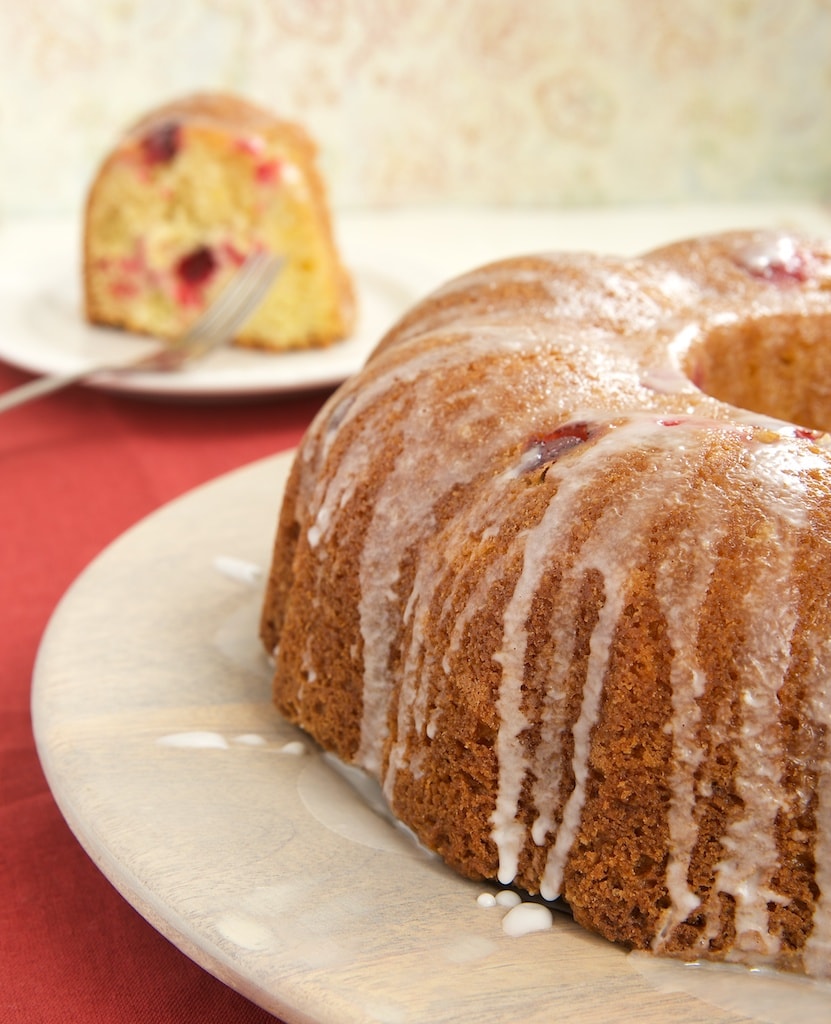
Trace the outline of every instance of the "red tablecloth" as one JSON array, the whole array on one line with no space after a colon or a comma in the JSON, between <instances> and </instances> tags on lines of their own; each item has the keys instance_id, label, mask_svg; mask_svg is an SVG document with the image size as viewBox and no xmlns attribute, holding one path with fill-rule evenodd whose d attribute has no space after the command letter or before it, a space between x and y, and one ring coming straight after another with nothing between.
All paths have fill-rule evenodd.
<instances>
[{"instance_id":1,"label":"red tablecloth","mask_svg":"<svg viewBox=\"0 0 831 1024\"><path fill-rule=\"evenodd\" d=\"M89 561L128 527L165 502L222 473L296 444L325 395L319 394L228 404L163 403L74 388L0 416L0 803L0 1022L107 1022L166 1022L261 1022L275 1019L203 971L155 931L115 890L91 862L66 826L49 792L34 746L29 709L32 669L41 634L59 598ZM0 391L26 380L24 375L0 364Z\"/></svg>"}]
</instances>

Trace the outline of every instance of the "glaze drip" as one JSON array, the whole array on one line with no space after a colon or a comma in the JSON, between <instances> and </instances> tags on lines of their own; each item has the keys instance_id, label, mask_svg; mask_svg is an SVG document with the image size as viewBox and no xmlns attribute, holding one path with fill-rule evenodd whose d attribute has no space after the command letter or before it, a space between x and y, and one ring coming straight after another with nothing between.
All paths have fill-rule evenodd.
<instances>
[{"instance_id":1,"label":"glaze drip","mask_svg":"<svg viewBox=\"0 0 831 1024\"><path fill-rule=\"evenodd\" d=\"M736 300L752 306L756 331L770 302L779 324L787 311L806 317L809 302L827 302L811 269L829 261L805 242L755 234L656 254L647 261L532 256L476 271L430 296L383 340L362 373L331 399L304 441L290 496L293 572L302 578L287 606L284 632L304 640L281 645L276 682L279 705L338 753L376 776L394 813L459 871L568 901L577 920L613 939L666 955L726 959L831 976L831 611L823 581L831 577L831 457L823 431L732 407L705 394L680 372L687 350L710 332L725 343L743 329Z\"/></svg>"}]
</instances>

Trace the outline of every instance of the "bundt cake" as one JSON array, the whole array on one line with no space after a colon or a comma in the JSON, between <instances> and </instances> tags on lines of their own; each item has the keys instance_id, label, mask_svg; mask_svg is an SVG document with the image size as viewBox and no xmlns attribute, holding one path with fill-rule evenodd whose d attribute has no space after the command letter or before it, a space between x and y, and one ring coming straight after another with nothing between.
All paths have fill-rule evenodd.
<instances>
[{"instance_id":1,"label":"bundt cake","mask_svg":"<svg viewBox=\"0 0 831 1024\"><path fill-rule=\"evenodd\" d=\"M100 167L90 189L85 212L83 267L86 317L90 322L168 338L177 337L213 298L247 255L256 248L281 253L287 263L264 301L235 339L239 345L278 350L325 345L348 336L354 321L353 285L336 248L323 180L317 168L315 147L301 127L278 119L241 98L222 94L197 94L165 105L147 114L125 134Z\"/></svg>"},{"instance_id":2,"label":"bundt cake","mask_svg":"<svg viewBox=\"0 0 831 1024\"><path fill-rule=\"evenodd\" d=\"M831 448L824 432L831 427L831 245L786 233L736 232L675 244L637 259L543 254L497 262L450 282L415 306L382 340L362 371L331 396L302 442L287 486L262 616L262 641L276 656L274 695L279 710L329 750L379 778L393 813L458 872L567 901L577 921L613 941L670 956L763 964L820 977L831 975Z\"/></svg>"}]
</instances>

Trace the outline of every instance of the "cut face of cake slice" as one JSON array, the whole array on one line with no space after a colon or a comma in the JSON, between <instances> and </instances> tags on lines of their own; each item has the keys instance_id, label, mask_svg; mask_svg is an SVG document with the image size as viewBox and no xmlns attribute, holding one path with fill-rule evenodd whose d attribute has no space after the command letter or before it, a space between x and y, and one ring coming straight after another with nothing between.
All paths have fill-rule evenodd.
<instances>
[{"instance_id":1,"label":"cut face of cake slice","mask_svg":"<svg viewBox=\"0 0 831 1024\"><path fill-rule=\"evenodd\" d=\"M285 268L263 303L234 340L238 345L277 350L327 345L349 335L355 318L352 283L336 248L323 180L316 166L316 149L304 130L238 98L224 95L195 95L161 107L145 116L125 134L99 168L88 196L84 229L84 288L86 316L90 322L168 338L178 336L213 299L249 253L257 248L278 252L286 258Z\"/></svg>"}]
</instances>

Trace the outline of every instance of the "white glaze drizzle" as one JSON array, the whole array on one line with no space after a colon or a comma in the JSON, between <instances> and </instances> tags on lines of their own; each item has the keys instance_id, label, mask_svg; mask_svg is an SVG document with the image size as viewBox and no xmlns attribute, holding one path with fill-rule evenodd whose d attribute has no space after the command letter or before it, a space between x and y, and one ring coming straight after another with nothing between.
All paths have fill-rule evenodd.
<instances>
[{"instance_id":1,"label":"white glaze drizzle","mask_svg":"<svg viewBox=\"0 0 831 1024\"><path fill-rule=\"evenodd\" d=\"M553 924L553 915L549 908L540 904L522 902L508 911L502 921L502 928L506 935L513 937L520 937L535 932L550 930Z\"/></svg>"},{"instance_id":2,"label":"white glaze drizzle","mask_svg":"<svg viewBox=\"0 0 831 1024\"><path fill-rule=\"evenodd\" d=\"M695 524L680 539L680 547L686 549L698 542L708 557L696 559L664 558L656 572L656 595L666 618L669 641L673 650L673 659L670 672L672 715L667 727L673 742L673 758L670 770L671 797L667 816L670 840L666 879L671 904L653 942L653 949L660 950L675 927L686 919L701 902L690 889L687 881L691 855L698 832L694 817L695 797L695 774L704 756L698 733L701 717L699 700L706 688L705 675L694 654L698 631L698 612L703 605L712 576L713 553L725 530L724 504L708 498L709 484L703 492L704 501L696 507ZM712 510L710 515L701 514L705 503Z\"/></svg>"},{"instance_id":3,"label":"white glaze drizzle","mask_svg":"<svg viewBox=\"0 0 831 1024\"><path fill-rule=\"evenodd\" d=\"M776 594L779 611L776 629L753 629L744 662L740 667L743 680L742 698L742 720L734 745L740 763L735 782L737 794L744 802L742 815L730 821L721 842L726 855L716 866L716 883L718 890L734 897L736 937L729 958L743 959L743 954L761 955L763 959L772 959L779 950L779 938L768 931L769 903L788 902L770 888L771 879L779 863L774 827L777 813L788 805L779 774L781 746L777 728L778 716L777 692L784 680L790 653L790 637L797 618L793 598L784 587L783 570L787 569L790 552L786 544L782 549L782 561L762 567L745 599L745 607L755 603L755 610L770 604L770 593Z\"/></svg>"},{"instance_id":4,"label":"white glaze drizzle","mask_svg":"<svg viewBox=\"0 0 831 1024\"><path fill-rule=\"evenodd\" d=\"M539 844L556 827L541 890L549 900L559 895L563 867L580 823L588 771L591 734L597 718L611 640L626 597L625 582L643 555L643 536L636 526L651 520L664 504L674 453L680 458L678 477L690 468L691 446L687 431L662 426L655 416L633 417L581 453L581 473L569 474L566 462L548 470L557 478L558 491L541 523L516 541L524 546L525 567L504 617L505 642L495 657L504 671L498 702L500 726L496 744L501 776L491 833L500 853L499 879L505 884L515 878L518 855L527 838L516 816L523 781L531 767L517 738L529 724L521 709L527 617L551 548L571 520L583 494L608 467L611 459L628 449L656 446L664 455L660 471L641 481L638 491L604 515L570 572L573 580L592 569L604 577L605 601L592 636L588 670L579 717L573 727L575 784L556 823L557 794L541 786L534 792L539 814L532 839ZM695 718L695 700L705 684L690 652L694 638L683 633L682 619L693 618L706 592L715 544L721 528L711 514L719 499L705 488L696 499L701 517L710 516L711 537L703 545L704 557L692 563L698 578L680 603L668 576L659 592L676 647L673 736L676 756L670 824L674 852L668 875L671 907L655 945L659 949L674 927L694 909L696 901L686 886L686 873L694 839L692 778L698 756L693 743L684 743L681 718ZM727 855L719 867L719 886L737 900L737 922L748 947L738 952L757 952L767 902L776 898L759 880L770 877L777 858L769 830L780 802L757 792L754 780L774 787L776 779L750 779L745 794L752 806L746 818L734 823L724 841ZM404 666L399 741L390 757L384 790L391 795L396 772L404 765L411 728L423 728L426 694L418 691L417 651L423 653L424 643L417 622ZM742 768L759 762L756 746L771 724L772 706L747 697ZM444 478L427 499L397 507L378 502L377 522L393 522L414 530L430 521L424 514L448 482ZM560 614L561 630L553 627L552 646L562 652L549 686L554 695L571 660L569 621L572 613L567 596ZM378 587L378 576L393 586L397 570L365 556L364 564L374 575L374 585L363 587L392 612L396 596ZM788 565L786 549L770 580L761 575L750 600L756 611L778 594L776 583ZM562 718L552 706L544 731L539 755L555 759L561 744ZM374 744L383 733L376 717L386 713L384 674L378 669L378 702L367 701L364 717ZM753 470L768 481L794 471L766 444ZM367 625L378 612L367 604L362 619L365 649L388 652L389 622L382 622L375 637ZM419 588L438 577L437 566L427 560L407 606L406 619L417 618ZM750 660L767 667L779 662L774 678L781 680L787 661L786 648L773 657L761 647ZM803 509L787 487L778 512L797 526ZM387 494L401 494L401 482L412 470L404 457L390 476ZM679 537L659 574L668 573L691 537ZM368 551L388 552L392 537L379 535L367 542ZM475 614L475 598L457 620L457 631ZM362 753L364 766L377 770L381 750L373 756ZM686 695L681 680L684 673L693 679L693 690ZM762 822L768 826L762 837L750 842ZM699 429L713 430L715 424L701 424ZM751 867L761 853L763 863ZM718 926L712 919L707 934Z\"/></svg>"},{"instance_id":5,"label":"white glaze drizzle","mask_svg":"<svg viewBox=\"0 0 831 1024\"><path fill-rule=\"evenodd\" d=\"M165 735L158 738L156 742L160 746L184 749L228 749L227 739L221 734L217 732L204 730L191 731Z\"/></svg>"},{"instance_id":6,"label":"white glaze drizzle","mask_svg":"<svg viewBox=\"0 0 831 1024\"><path fill-rule=\"evenodd\" d=\"M387 735L387 680L391 646L396 633L395 622L397 599L394 588L398 580L399 566L389 552L404 550L410 543L433 532L433 508L440 497L478 471L479 464L463 454L470 448L467 435L482 412L474 395L471 399L469 416L457 416L454 423L460 456L437 464L426 481L416 475L422 451L435 425L426 410L430 405L426 399L403 419L402 451L377 497L366 535L360 567L361 596L359 606L364 663L363 711L360 743L355 761L370 771L378 772ZM446 348L428 349L422 357L407 362L407 378L412 382L417 376L428 395L432 381L441 381L442 365L481 353L483 341L481 333L467 340L461 339L449 353ZM499 333L485 339L491 352L515 353L520 347L521 337ZM394 365L391 376L385 374L376 386L383 391L400 379L400 369ZM411 694L403 692L398 704L405 713L412 705ZM321 513L331 507L332 499L328 496L321 505ZM410 600L410 612L418 598L417 593ZM418 478L421 486L414 488L411 481ZM380 425L372 424L370 429L380 429Z\"/></svg>"},{"instance_id":7,"label":"white glaze drizzle","mask_svg":"<svg viewBox=\"0 0 831 1024\"><path fill-rule=\"evenodd\" d=\"M744 684L742 722L739 732L740 769L737 786L748 812L730 824L722 841L726 856L717 867L717 887L736 899L737 956L747 951L771 959L779 946L767 932L768 902L783 902L767 885L779 862L772 827L784 799L778 776L772 775L770 766L777 763L777 691L787 671L790 633L796 621L795 595L790 595L787 586L792 554L787 536L773 539L754 562L755 574L742 604L746 612L748 644L741 667ZM687 654L695 640L688 627L698 621L697 609L703 601L712 561L708 558L692 563L696 577L679 588L659 574L658 589L675 654L671 672L673 717L669 727L673 737L672 792L668 820L671 840L666 879L671 905L652 945L656 951L662 949L674 930L699 904L687 885L687 872L698 829L694 817L694 776L704 754L697 733L700 717L698 702L707 682ZM781 519L797 527L804 525L804 509L792 499L800 488L771 487L766 494ZM793 474L780 450L758 445L754 451L754 471L758 479ZM705 490L705 499L700 509L710 517L705 547L708 551L724 529L723 505ZM720 928L716 907L710 904L699 948L703 949ZM765 620L765 608L774 603L768 614L776 616L777 630L753 628L754 621ZM713 735L713 744L726 736ZM702 520L697 530L707 528ZM788 498L777 502L777 494ZM771 530L777 518L770 518Z\"/></svg>"},{"instance_id":8,"label":"white glaze drizzle","mask_svg":"<svg viewBox=\"0 0 831 1024\"><path fill-rule=\"evenodd\" d=\"M261 566L252 563L232 556L218 555L213 560L214 568L220 573L230 579L251 586L256 586L263 579L263 570Z\"/></svg>"},{"instance_id":9,"label":"white glaze drizzle","mask_svg":"<svg viewBox=\"0 0 831 1024\"><path fill-rule=\"evenodd\" d=\"M624 417L617 429L579 451L580 473L569 474L568 458L548 469L558 489L541 522L521 534L487 567L462 611L457 608L444 652L430 652L425 627L438 580L446 582L446 567L430 548L418 567L402 621L409 631L402 659L396 743L392 744L384 786L388 797L402 768L419 773L410 742L413 735L436 736L441 724L422 681L424 664L437 657L447 673L465 630L508 561L521 550L524 566L505 612L503 643L494 656L501 669L497 747L499 782L492 832L500 854L499 880L511 882L526 835L516 816L522 785L540 759L556 762L562 747L565 713L558 691L573 658L571 618L577 599L565 595L551 637L556 653L536 763L518 739L529 724L522 705L528 615L547 561L580 505L584 490L595 487L613 460L626 451L655 449L662 457L652 476L642 472L632 493L621 495L604 513L566 571L571 584L591 572L601 578L604 599L592 636L581 706L572 730L574 787L563 795L540 783L532 789L537 814L529 840L550 845L542 893L551 899L559 893L564 866L580 824L586 792L592 731L598 719L611 641L626 603L628 574L643 560L649 527L675 484L683 488L699 455L694 431L719 429L714 423L687 423L683 431L661 426L652 415ZM387 735L387 676L397 621L399 563L389 556L433 531L433 508L454 487L466 484L510 435L510 423L479 439L481 459L470 455L467 434L475 433L477 415L473 409L455 418L459 453L427 476L417 471L435 426L418 409L430 407L430 376L440 381L443 369L484 354L519 352L533 337L542 348L551 341L545 330L515 325L504 331L483 317L452 346L429 347L429 338L415 326L390 356L380 355L376 374L347 404L318 445L325 458L343 425L363 414L363 438L387 429L372 404L400 382L419 383L414 406L403 397L383 408L383 419L401 417L401 452L381 487L364 544L361 566L360 616L364 671L364 711L358 764L379 772ZM783 597L778 581L787 578L793 531L805 528L801 476L812 469L809 445L791 459L785 446L752 444L748 428L746 478L758 482L773 523L784 523L780 538L765 548L769 558L757 567L743 612L751 636L744 652L746 673L739 739L737 789L745 804L722 838L725 854L717 868L717 885L736 901L737 955L776 956L776 941L767 934L768 903L782 901L769 885L778 857L772 829L777 813L788 808L779 780L760 764L759 747L778 743L776 694L788 669L790 635L797 618L795 593ZM683 495L693 511L689 527L677 535L656 571L656 598L665 617L672 651L670 732L673 750L669 823L672 850L666 876L670 903L654 945L659 950L699 903L686 881L697 832L695 804L707 796L695 784L701 723L698 701L708 684L695 652L697 613L706 598L718 544L729 528L729 500L707 485ZM334 473L313 495L309 545L318 549L350 504L357 483L371 463L372 443L352 442ZM660 396L674 394L676 353L650 373L588 346L574 372L582 375L593 358L598 376L616 376L623 389L652 388ZM526 466L494 478L490 504L463 524L458 542L499 534L500 502ZM827 742L819 791L818 878L831 893L830 757ZM828 897L821 894L816 906L823 911L805 956L827 972L831 925ZM567 382L558 381L558 394L541 403L539 391L529 405L544 419L573 414L566 404ZM828 720L828 681L824 675L820 694L813 698L816 721ZM728 731L725 710L709 727L712 746ZM701 909L708 919L703 942L719 929L713 901ZM628 282L611 275L605 285L610 301ZM781 631L776 639L751 625L775 620ZM554 338L569 374L569 339ZM762 417L733 413L748 424L768 422ZM457 592L451 580L444 603L448 611ZM491 272L481 272L480 285L497 284ZM827 459L816 456L814 468L827 473ZM685 341L694 333L681 326L675 336ZM646 302L641 311L643 325L653 316ZM401 359L408 341L417 355ZM471 282L446 287L447 295ZM827 651L820 660L825 670L831 658Z\"/></svg>"},{"instance_id":10,"label":"white glaze drizzle","mask_svg":"<svg viewBox=\"0 0 831 1024\"><path fill-rule=\"evenodd\" d=\"M554 467L560 487L543 522L546 536L538 559L544 564L558 534L572 519L583 489L597 485L597 477L608 470L610 461L631 448L655 446L662 452L661 473L642 474L637 492L617 496L591 532L569 576L572 585L591 569L602 576L605 600L591 637L588 666L579 715L572 728L574 786L564 806L554 842L550 849L540 892L551 900L560 894L564 865L580 824L588 775L591 733L597 721L602 690L614 631L626 602L628 581L643 558L649 534L645 527L664 506L683 477L672 461L681 446L685 466L690 458L683 449L684 432L656 425L655 418L638 418L599 439L580 459L580 472L569 475L565 459L562 468ZM573 614L567 603L558 633L551 639L556 648L566 640ZM568 602L577 585L564 587ZM560 680L551 680L555 689Z\"/></svg>"}]
</instances>

